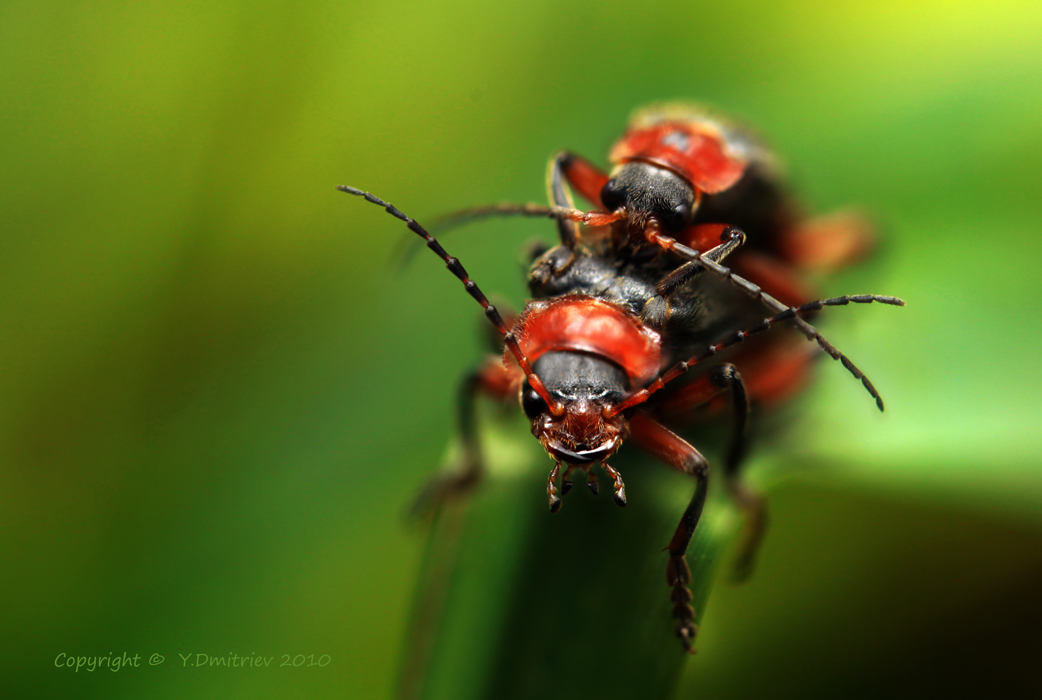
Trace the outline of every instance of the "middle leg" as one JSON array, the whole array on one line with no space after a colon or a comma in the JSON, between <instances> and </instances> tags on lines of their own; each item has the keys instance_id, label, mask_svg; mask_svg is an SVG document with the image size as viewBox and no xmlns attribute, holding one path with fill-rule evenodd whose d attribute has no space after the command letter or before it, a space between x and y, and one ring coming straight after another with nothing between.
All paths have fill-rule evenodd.
<instances>
[{"instance_id":1,"label":"middle leg","mask_svg":"<svg viewBox=\"0 0 1042 700\"><path fill-rule=\"evenodd\" d=\"M697 250L693 249L662 233L657 226L648 226L645 230L645 235L649 243L674 253L691 261L697 262L717 276L728 281L750 298L779 313L787 312L792 313L796 307L788 306L764 291L760 286L734 273L729 269L710 259ZM840 361L850 374L859 379L864 387L874 399L880 411L884 410L883 400L867 376L848 358L831 344L811 325L802 318L796 317L792 322L808 339L813 341L834 359ZM884 303L903 306L903 301L893 297L880 297L870 295ZM854 300L860 297L852 296L849 300Z\"/></svg>"}]
</instances>

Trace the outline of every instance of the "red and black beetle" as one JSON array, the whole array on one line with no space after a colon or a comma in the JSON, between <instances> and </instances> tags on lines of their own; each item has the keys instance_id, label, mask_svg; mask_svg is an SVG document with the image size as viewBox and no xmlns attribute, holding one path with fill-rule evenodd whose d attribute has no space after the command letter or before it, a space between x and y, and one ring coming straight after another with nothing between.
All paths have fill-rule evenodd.
<instances>
[{"instance_id":1,"label":"red and black beetle","mask_svg":"<svg viewBox=\"0 0 1042 700\"><path fill-rule=\"evenodd\" d=\"M822 337L804 317L827 306L877 302L903 306L895 296L858 295L811 301L802 279L806 269L836 268L853 260L865 249L866 236L848 221L801 222L766 150L747 132L690 105L666 105L639 111L610 155L615 167L609 175L579 156L564 151L551 159L548 185L552 206L502 205L461 211L447 219L449 224L495 215L547 216L556 219L560 244L537 254L529 272L531 297L521 314L507 323L459 264L423 226L380 198L346 185L337 188L382 206L424 240L482 307L504 341L503 357L492 356L464 377L458 415L465 453L459 474L433 482L427 496L439 497L477 480L483 467L473 404L478 393L501 399L518 398L535 435L555 463L546 482L550 509L556 512L576 470L585 472L588 486L596 494L598 481L592 470L598 463L613 482L615 503L626 505L624 478L606 461L628 440L696 480L695 492L669 544L667 572L678 636L689 651L696 633L685 553L704 506L709 466L700 452L667 426L682 426L696 408L715 405L729 396L733 432L722 467L731 494L746 513L750 531L738 567L748 571L763 531L764 501L740 482L738 469L745 449L745 425L751 403L767 404L788 396L803 383L810 358L807 346L792 342L792 335L764 332L787 320L860 379L882 410L879 393L855 365ZM575 209L566 183L604 211L585 212ZM697 366L698 372L687 383L673 382ZM716 354L735 346L726 362Z\"/></svg>"}]
</instances>

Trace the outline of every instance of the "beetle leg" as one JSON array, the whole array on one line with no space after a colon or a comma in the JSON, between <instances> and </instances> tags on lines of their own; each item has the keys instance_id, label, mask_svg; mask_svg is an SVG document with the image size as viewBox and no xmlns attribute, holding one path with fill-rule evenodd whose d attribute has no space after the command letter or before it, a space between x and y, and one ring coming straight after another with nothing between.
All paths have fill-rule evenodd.
<instances>
[{"instance_id":1,"label":"beetle leg","mask_svg":"<svg viewBox=\"0 0 1042 700\"><path fill-rule=\"evenodd\" d=\"M683 387L657 407L657 414L676 414L697 406L706 404L724 393L730 393L732 434L724 459L724 473L729 494L743 512L745 523L745 530L734 567L734 578L738 581L745 580L752 572L756 554L763 539L767 522L766 503L763 497L747 486L740 478L740 469L747 446L746 428L749 411L749 396L745 380L733 364L727 363L715 367L708 373Z\"/></svg>"},{"instance_id":2,"label":"beetle leg","mask_svg":"<svg viewBox=\"0 0 1042 700\"><path fill-rule=\"evenodd\" d=\"M798 305L818 295L801 280L793 264L776 257L754 250L744 250L729 264L733 271L744 278L756 280L763 291L779 299L783 304ZM698 224L677 237L677 241L696 250L705 250L701 257L719 263L746 243L744 234L739 228L718 224ZM705 267L696 261L688 261L660 281L656 289L659 295L667 297L703 271Z\"/></svg>"},{"instance_id":3,"label":"beetle leg","mask_svg":"<svg viewBox=\"0 0 1042 700\"><path fill-rule=\"evenodd\" d=\"M602 462L601 466L614 482L614 490L613 499L616 504L621 507L625 507L627 503L627 499L624 484L620 473L606 462Z\"/></svg>"},{"instance_id":4,"label":"beetle leg","mask_svg":"<svg viewBox=\"0 0 1042 700\"><path fill-rule=\"evenodd\" d=\"M682 231L675 237L678 242L691 248L702 251L707 251L728 240L728 229L739 227L721 223L697 223Z\"/></svg>"},{"instance_id":5,"label":"beetle leg","mask_svg":"<svg viewBox=\"0 0 1042 700\"><path fill-rule=\"evenodd\" d=\"M862 215L851 211L843 211L806 220L797 225L785 228L780 234L774 247L779 254L793 264L802 268L827 273L835 272L856 262L871 251L876 241L872 224Z\"/></svg>"},{"instance_id":6,"label":"beetle leg","mask_svg":"<svg viewBox=\"0 0 1042 700\"><path fill-rule=\"evenodd\" d=\"M740 228L717 224L702 224L691 228L695 230L692 236L695 240L692 244L697 250L707 250L700 257L718 263L743 245L746 238L744 232ZM705 268L700 262L692 260L685 263L661 280L656 287L656 293L667 298L689 281L704 272Z\"/></svg>"},{"instance_id":7,"label":"beetle leg","mask_svg":"<svg viewBox=\"0 0 1042 700\"><path fill-rule=\"evenodd\" d=\"M691 580L691 572L685 558L685 553L694 533L704 505L708 483L708 463L697 449L643 412L636 412L630 421L631 437L639 446L680 471L697 479L695 491L668 546L669 556L666 572L667 583L671 588L671 599L674 604L672 614L677 620L676 632L686 650L691 651L697 628L694 622L695 612L690 603L692 595L688 585Z\"/></svg>"},{"instance_id":8,"label":"beetle leg","mask_svg":"<svg viewBox=\"0 0 1042 700\"><path fill-rule=\"evenodd\" d=\"M725 459L725 474L734 471L745 455L745 433L749 409L748 396L745 382L737 368L731 362L716 366L665 399L655 409L656 415L663 416L675 415L694 407L706 404L716 397L729 392L731 396L731 417L733 431Z\"/></svg>"},{"instance_id":9,"label":"beetle leg","mask_svg":"<svg viewBox=\"0 0 1042 700\"><path fill-rule=\"evenodd\" d=\"M562 503L561 499L558 495L558 491L556 486L556 482L561 466L560 462L556 462L548 477L547 484L547 494L551 513L556 513L560 508Z\"/></svg>"},{"instance_id":10,"label":"beetle leg","mask_svg":"<svg viewBox=\"0 0 1042 700\"><path fill-rule=\"evenodd\" d=\"M461 467L453 473L434 475L414 501L410 511L414 515L422 514L441 501L467 492L480 480L484 471L484 463L475 411L476 398L481 393L501 401L516 395L524 376L517 367L505 368L500 356L489 356L481 365L464 375L459 387L457 398L457 413L462 449Z\"/></svg>"},{"instance_id":11,"label":"beetle leg","mask_svg":"<svg viewBox=\"0 0 1042 700\"><path fill-rule=\"evenodd\" d=\"M655 226L648 226L645 231L646 238L651 243L691 261L697 261L714 274L723 279L727 280L750 298L760 302L770 309L780 313L793 311L794 307L786 305L766 292L758 285L734 273L729 269L709 259L698 251L680 243L673 238L664 234ZM884 410L883 400L869 379L853 362L831 344L811 325L801 318L797 317L792 320L797 327L808 339L813 341L834 359L841 361L847 371L860 381L868 392L875 400L880 411Z\"/></svg>"},{"instance_id":12,"label":"beetle leg","mask_svg":"<svg viewBox=\"0 0 1042 700\"><path fill-rule=\"evenodd\" d=\"M549 182L551 194L550 200L561 206L572 206L572 201L569 195L562 202L557 195L558 190L567 192L560 181L562 175L573 188L585 199L595 205L601 205L601 191L608 180L609 176L583 157L567 151L561 151L555 155L551 161Z\"/></svg>"},{"instance_id":13,"label":"beetle leg","mask_svg":"<svg viewBox=\"0 0 1042 700\"><path fill-rule=\"evenodd\" d=\"M600 204L600 191L609 177L582 157L562 150L552 158L548 167L547 186L550 201L554 206L570 209L575 208L571 192L566 182L576 188L583 197L596 204ZM557 219L556 223L561 244L573 252L563 264L550 271L555 276L565 271L574 262L574 250L580 239L580 229L577 221L562 217Z\"/></svg>"},{"instance_id":14,"label":"beetle leg","mask_svg":"<svg viewBox=\"0 0 1042 700\"><path fill-rule=\"evenodd\" d=\"M779 345L750 349L750 352L736 355L735 362L742 366L747 392L751 400L761 405L771 405L785 400L797 392L807 383L812 362L820 356L815 348L798 342L795 338L791 338Z\"/></svg>"}]
</instances>

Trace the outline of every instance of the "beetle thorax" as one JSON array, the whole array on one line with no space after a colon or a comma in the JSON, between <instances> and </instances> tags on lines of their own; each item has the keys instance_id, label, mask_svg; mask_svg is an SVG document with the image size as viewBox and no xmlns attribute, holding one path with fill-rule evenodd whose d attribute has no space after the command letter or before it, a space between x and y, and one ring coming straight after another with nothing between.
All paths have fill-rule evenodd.
<instances>
[{"instance_id":1,"label":"beetle thorax","mask_svg":"<svg viewBox=\"0 0 1042 700\"><path fill-rule=\"evenodd\" d=\"M621 371L628 385L643 385L659 374L662 362L661 337L658 332L646 326L625 308L602 299L581 294L570 294L553 300L531 302L517 321L513 330L523 352L534 365L546 354L565 351L603 358ZM538 367L536 372L546 384L548 379Z\"/></svg>"}]
</instances>

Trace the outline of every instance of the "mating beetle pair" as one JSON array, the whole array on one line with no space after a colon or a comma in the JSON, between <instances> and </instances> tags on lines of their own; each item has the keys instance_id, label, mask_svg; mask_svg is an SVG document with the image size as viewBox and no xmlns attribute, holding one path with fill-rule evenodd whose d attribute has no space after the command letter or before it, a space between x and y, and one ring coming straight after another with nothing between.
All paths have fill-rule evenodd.
<instances>
[{"instance_id":1,"label":"mating beetle pair","mask_svg":"<svg viewBox=\"0 0 1042 700\"><path fill-rule=\"evenodd\" d=\"M792 342L791 334L766 333L773 325L788 321L858 378L883 410L882 398L861 371L817 332L804 317L827 306L876 302L903 306L896 297L871 295L846 296L809 302L801 277L808 269L837 268L854 261L867 247L868 235L851 220L801 222L780 183L772 158L749 133L692 105L657 106L638 112L609 155L615 167L609 175L579 156L564 151L551 159L548 185L552 206L500 205L463 211L449 218L448 224L497 215L545 216L555 220L560 244L537 254L530 267L529 286L533 299L508 324L463 268L423 226L380 198L346 185L337 188L375 203L406 223L440 257L482 307L504 341L504 357L492 356L463 378L459 415L464 451L461 472L433 482L426 495L437 499L476 481L483 467L473 404L479 393L502 400L517 396L536 436L554 462L546 487L551 511L558 511L576 470L584 472L591 491L599 491L594 468L598 463L612 481L616 504L627 504L623 476L606 461L628 440L696 480L695 492L669 544L667 570L677 634L688 651L696 635L685 554L701 514L707 491L708 463L699 451L666 426L682 426L697 408L715 408L729 397L732 435L722 466L728 489L747 516L748 535L738 566L748 572L765 524L763 500L743 485L739 476L749 404L771 404L793 393L804 381L811 356L807 345ZM588 213L574 208L570 187L600 209ZM694 367L699 371L686 383L676 381ZM724 362L716 354L740 344Z\"/></svg>"}]
</instances>

